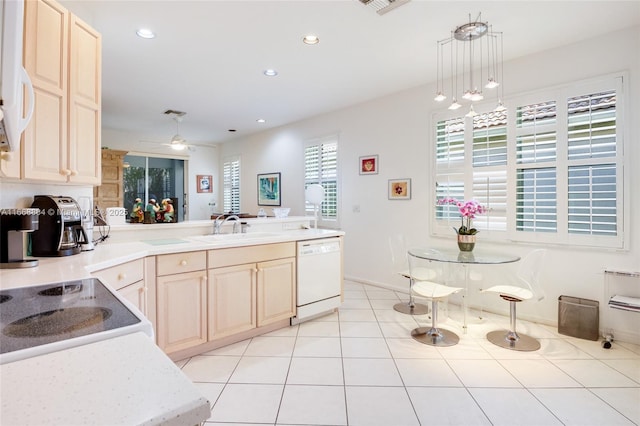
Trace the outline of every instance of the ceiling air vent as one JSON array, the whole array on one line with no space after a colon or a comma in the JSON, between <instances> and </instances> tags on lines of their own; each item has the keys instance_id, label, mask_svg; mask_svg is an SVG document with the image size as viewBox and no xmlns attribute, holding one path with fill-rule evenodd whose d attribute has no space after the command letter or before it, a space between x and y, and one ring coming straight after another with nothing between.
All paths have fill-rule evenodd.
<instances>
[{"instance_id":1,"label":"ceiling air vent","mask_svg":"<svg viewBox=\"0 0 640 426\"><path fill-rule=\"evenodd\" d=\"M169 109L164 112L164 114L169 115L173 115L179 117L181 117L185 115L187 113L185 112L174 110Z\"/></svg>"},{"instance_id":2,"label":"ceiling air vent","mask_svg":"<svg viewBox=\"0 0 640 426\"><path fill-rule=\"evenodd\" d=\"M382 15L404 4L409 2L411 0L358 0L363 4L368 7L374 10L380 15Z\"/></svg>"}]
</instances>

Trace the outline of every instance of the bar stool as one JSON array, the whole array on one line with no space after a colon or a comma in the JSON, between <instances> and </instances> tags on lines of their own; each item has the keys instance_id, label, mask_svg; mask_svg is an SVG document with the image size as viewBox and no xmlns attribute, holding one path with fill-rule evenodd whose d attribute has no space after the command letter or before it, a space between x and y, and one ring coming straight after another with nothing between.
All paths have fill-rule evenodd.
<instances>
[{"instance_id":1,"label":"bar stool","mask_svg":"<svg viewBox=\"0 0 640 426\"><path fill-rule=\"evenodd\" d=\"M539 249L531 252L523 259L513 285L496 285L486 289L482 292L490 292L499 294L500 297L510 303L510 328L508 331L500 330L489 332L486 336L489 341L498 346L508 349L522 351L534 351L540 348L540 342L533 337L522 334L516 333L516 303L526 300L534 299L537 301L544 299L544 294L539 284L539 276L541 269L541 265L546 253L546 249Z\"/></svg>"},{"instance_id":2,"label":"bar stool","mask_svg":"<svg viewBox=\"0 0 640 426\"><path fill-rule=\"evenodd\" d=\"M441 284L430 280L421 280L414 276L414 282L412 291L418 295L431 300L432 311L431 315L432 323L431 327L419 327L411 331L412 337L416 340L427 345L443 347L448 346L453 346L459 342L459 336L452 332L438 327L438 303L445 300L451 295L464 289ZM408 258L410 274L412 277L414 272L418 273L425 269L431 269L422 265L427 261L409 255ZM437 278L437 273L434 278Z\"/></svg>"},{"instance_id":3,"label":"bar stool","mask_svg":"<svg viewBox=\"0 0 640 426\"><path fill-rule=\"evenodd\" d=\"M409 271L407 263L407 253L406 242L404 236L400 234L396 234L389 237L389 244L391 252L391 258L394 270L398 274L409 279L409 301L395 304L392 308L400 313L412 315L422 315L427 314L429 310L427 305L416 303L413 296L412 290L414 279L422 279L426 280L435 277L435 272L428 270L416 270L413 280Z\"/></svg>"}]
</instances>

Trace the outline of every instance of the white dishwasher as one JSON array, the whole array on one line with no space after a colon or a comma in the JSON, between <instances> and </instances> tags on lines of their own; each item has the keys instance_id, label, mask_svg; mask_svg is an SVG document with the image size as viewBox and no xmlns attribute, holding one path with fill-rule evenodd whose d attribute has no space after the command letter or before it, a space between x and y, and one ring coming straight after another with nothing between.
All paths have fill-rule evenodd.
<instances>
[{"instance_id":1,"label":"white dishwasher","mask_svg":"<svg viewBox=\"0 0 640 426\"><path fill-rule=\"evenodd\" d=\"M298 241L297 248L297 316L292 319L292 324L298 323L304 320L322 313L328 312L340 306L341 302L342 279L341 272L341 250L339 238L328 238L319 240Z\"/></svg>"}]
</instances>

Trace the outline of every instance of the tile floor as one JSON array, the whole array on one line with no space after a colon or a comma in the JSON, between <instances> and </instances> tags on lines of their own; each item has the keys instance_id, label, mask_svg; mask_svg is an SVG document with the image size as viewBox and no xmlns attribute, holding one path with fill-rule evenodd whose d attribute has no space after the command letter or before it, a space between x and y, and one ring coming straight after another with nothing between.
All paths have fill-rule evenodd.
<instances>
[{"instance_id":1,"label":"tile floor","mask_svg":"<svg viewBox=\"0 0 640 426\"><path fill-rule=\"evenodd\" d=\"M459 345L443 348L422 345L409 337L411 329L431 323L427 316L413 317L395 312L391 306L407 296L387 290L346 281L344 303L339 312L308 322L234 344L177 363L211 401L212 413L206 425L385 425L627 425L640 424L640 346L616 342L610 350L602 349L599 343L558 335L555 328L521 321L518 330L540 339L542 346L539 351L522 353L497 347L486 341L485 332L508 326L508 318L489 314L481 320L475 316L467 334L463 334L458 319L462 317L454 305L449 307L447 320L441 324L461 336Z\"/></svg>"}]
</instances>

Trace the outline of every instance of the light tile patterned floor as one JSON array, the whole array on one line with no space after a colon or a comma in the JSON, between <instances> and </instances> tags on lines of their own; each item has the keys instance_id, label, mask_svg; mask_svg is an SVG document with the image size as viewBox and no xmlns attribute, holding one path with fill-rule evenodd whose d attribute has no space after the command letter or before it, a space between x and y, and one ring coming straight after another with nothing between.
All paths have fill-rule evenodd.
<instances>
[{"instance_id":1,"label":"light tile patterned floor","mask_svg":"<svg viewBox=\"0 0 640 426\"><path fill-rule=\"evenodd\" d=\"M414 317L395 312L391 306L407 296L376 287L346 282L344 306L337 313L235 344L177 363L211 401L213 408L207 425L361 425L365 426L440 425L640 425L640 346L616 342L610 350L602 349L599 343L558 335L554 328L520 321L518 329L539 339L543 346L536 352L516 352L497 347L486 341L485 332L508 326L508 318L490 314L470 325L467 334L462 333L456 308L450 305L449 319L440 323L461 337L459 345L443 348L426 346L410 338L411 329L429 324L428 316Z\"/></svg>"}]
</instances>

